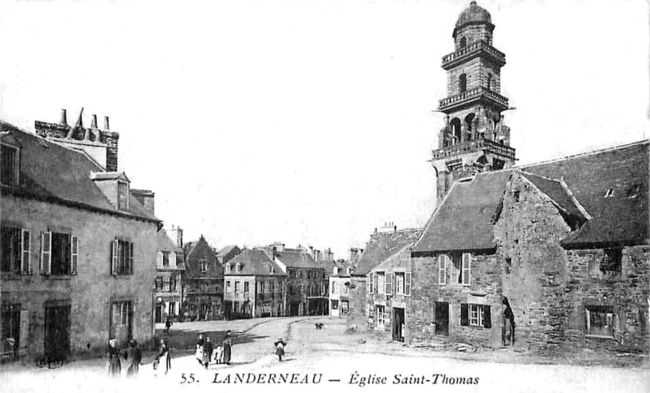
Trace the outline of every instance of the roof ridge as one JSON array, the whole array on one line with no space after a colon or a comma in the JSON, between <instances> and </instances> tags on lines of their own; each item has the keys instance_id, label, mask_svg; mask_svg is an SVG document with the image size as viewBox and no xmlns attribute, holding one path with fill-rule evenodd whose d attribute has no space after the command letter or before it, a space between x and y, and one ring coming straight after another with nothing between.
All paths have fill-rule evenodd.
<instances>
[{"instance_id":1,"label":"roof ridge","mask_svg":"<svg viewBox=\"0 0 650 393\"><path fill-rule=\"evenodd\" d=\"M610 151L618 150L628 148L633 146L646 144L650 143L650 139L645 139L639 141L627 143L622 145L612 146L595 150L579 153L574 154L567 156L538 162L529 164L525 164L513 166L512 169L531 167L545 164L568 160L571 159L599 154Z\"/></svg>"}]
</instances>

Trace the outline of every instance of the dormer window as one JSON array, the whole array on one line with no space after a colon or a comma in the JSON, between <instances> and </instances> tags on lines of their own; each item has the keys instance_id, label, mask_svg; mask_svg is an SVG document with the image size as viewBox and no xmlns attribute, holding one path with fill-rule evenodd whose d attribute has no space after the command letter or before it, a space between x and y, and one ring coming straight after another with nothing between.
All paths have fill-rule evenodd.
<instances>
[{"instance_id":1,"label":"dormer window","mask_svg":"<svg viewBox=\"0 0 650 393\"><path fill-rule=\"evenodd\" d=\"M235 265L235 269L237 273L241 272L241 264L239 262Z\"/></svg>"},{"instance_id":2,"label":"dormer window","mask_svg":"<svg viewBox=\"0 0 650 393\"><path fill-rule=\"evenodd\" d=\"M1 164L0 168L1 172L1 184L7 186L14 186L18 185L19 171L19 155L18 148L3 144L1 146Z\"/></svg>"},{"instance_id":3,"label":"dormer window","mask_svg":"<svg viewBox=\"0 0 650 393\"><path fill-rule=\"evenodd\" d=\"M128 210L129 208L129 187L128 183L119 180L118 185L118 209L121 210Z\"/></svg>"},{"instance_id":4,"label":"dormer window","mask_svg":"<svg viewBox=\"0 0 650 393\"><path fill-rule=\"evenodd\" d=\"M225 269L226 273L231 273L231 266L229 263L225 265Z\"/></svg>"},{"instance_id":5,"label":"dormer window","mask_svg":"<svg viewBox=\"0 0 650 393\"><path fill-rule=\"evenodd\" d=\"M269 273L272 274L274 273L274 269L272 265L270 265L269 268Z\"/></svg>"},{"instance_id":6,"label":"dormer window","mask_svg":"<svg viewBox=\"0 0 650 393\"><path fill-rule=\"evenodd\" d=\"M177 267L176 266L176 253L174 252L170 252L169 255L169 266L173 268Z\"/></svg>"}]
</instances>

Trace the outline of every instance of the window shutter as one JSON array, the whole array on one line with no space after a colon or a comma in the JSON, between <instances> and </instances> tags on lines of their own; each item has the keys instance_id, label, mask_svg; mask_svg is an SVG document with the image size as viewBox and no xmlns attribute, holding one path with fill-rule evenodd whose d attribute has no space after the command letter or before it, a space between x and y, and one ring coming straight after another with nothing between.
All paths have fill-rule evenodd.
<instances>
[{"instance_id":1,"label":"window shutter","mask_svg":"<svg viewBox=\"0 0 650 393\"><path fill-rule=\"evenodd\" d=\"M461 303L461 326L467 326L469 325L468 308L468 304L464 303Z\"/></svg>"},{"instance_id":2,"label":"window shutter","mask_svg":"<svg viewBox=\"0 0 650 393\"><path fill-rule=\"evenodd\" d=\"M20 310L20 326L19 337L20 337L19 344L19 350L26 350L30 341L28 338L29 336L29 310Z\"/></svg>"},{"instance_id":3,"label":"window shutter","mask_svg":"<svg viewBox=\"0 0 650 393\"><path fill-rule=\"evenodd\" d=\"M389 295L392 293L392 274L391 272L387 272L386 275L385 288L385 292L388 296Z\"/></svg>"},{"instance_id":4,"label":"window shutter","mask_svg":"<svg viewBox=\"0 0 650 393\"><path fill-rule=\"evenodd\" d=\"M374 293L374 280L373 273L371 272L368 277L369 277L369 293L372 294Z\"/></svg>"},{"instance_id":5,"label":"window shutter","mask_svg":"<svg viewBox=\"0 0 650 393\"><path fill-rule=\"evenodd\" d=\"M379 277L377 273L373 273L373 277L375 292L378 293L379 293L379 287L378 289L379 283L378 279Z\"/></svg>"},{"instance_id":6,"label":"window shutter","mask_svg":"<svg viewBox=\"0 0 650 393\"><path fill-rule=\"evenodd\" d=\"M133 274L134 264L134 243L130 242L128 243L129 247L129 255L128 253L129 260L128 258L129 264L129 273L132 274Z\"/></svg>"},{"instance_id":7,"label":"window shutter","mask_svg":"<svg viewBox=\"0 0 650 393\"><path fill-rule=\"evenodd\" d=\"M113 275L117 275L118 264L119 258L119 241L118 239L114 239L112 243L111 252L111 274Z\"/></svg>"},{"instance_id":8,"label":"window shutter","mask_svg":"<svg viewBox=\"0 0 650 393\"><path fill-rule=\"evenodd\" d=\"M406 296L410 296L411 294L411 272L406 272L405 275L405 287L404 292Z\"/></svg>"},{"instance_id":9,"label":"window shutter","mask_svg":"<svg viewBox=\"0 0 650 393\"><path fill-rule=\"evenodd\" d=\"M169 254L169 259L170 267L176 268L176 253L173 251L172 250Z\"/></svg>"},{"instance_id":10,"label":"window shutter","mask_svg":"<svg viewBox=\"0 0 650 393\"><path fill-rule=\"evenodd\" d=\"M22 242L21 243L22 250L21 257L21 274L31 274L30 251L31 242L30 231L23 229L21 235Z\"/></svg>"},{"instance_id":11,"label":"window shutter","mask_svg":"<svg viewBox=\"0 0 650 393\"><path fill-rule=\"evenodd\" d=\"M163 253L162 251L158 251L157 256L157 268L162 268L163 266Z\"/></svg>"},{"instance_id":12,"label":"window shutter","mask_svg":"<svg viewBox=\"0 0 650 393\"><path fill-rule=\"evenodd\" d=\"M486 306L483 306L484 315L483 318L483 326L486 328L491 328L491 315L490 306L484 305Z\"/></svg>"},{"instance_id":13,"label":"window shutter","mask_svg":"<svg viewBox=\"0 0 650 393\"><path fill-rule=\"evenodd\" d=\"M445 285L446 283L447 275L446 270L446 266L447 262L445 253L438 256L439 274L438 279L439 277L439 285Z\"/></svg>"},{"instance_id":14,"label":"window shutter","mask_svg":"<svg viewBox=\"0 0 650 393\"><path fill-rule=\"evenodd\" d=\"M41 237L41 266L40 266L42 274L50 274L51 270L51 232L42 232Z\"/></svg>"},{"instance_id":15,"label":"window shutter","mask_svg":"<svg viewBox=\"0 0 650 393\"><path fill-rule=\"evenodd\" d=\"M395 293L396 293L397 289L396 280L396 275L394 272L392 275L392 292Z\"/></svg>"},{"instance_id":16,"label":"window shutter","mask_svg":"<svg viewBox=\"0 0 650 393\"><path fill-rule=\"evenodd\" d=\"M71 236L71 262L70 271L71 275L76 275L77 273L78 259L79 250L78 237L76 236Z\"/></svg>"},{"instance_id":17,"label":"window shutter","mask_svg":"<svg viewBox=\"0 0 650 393\"><path fill-rule=\"evenodd\" d=\"M462 258L462 284L465 285L470 285L471 281L471 254L469 253L463 253Z\"/></svg>"}]
</instances>

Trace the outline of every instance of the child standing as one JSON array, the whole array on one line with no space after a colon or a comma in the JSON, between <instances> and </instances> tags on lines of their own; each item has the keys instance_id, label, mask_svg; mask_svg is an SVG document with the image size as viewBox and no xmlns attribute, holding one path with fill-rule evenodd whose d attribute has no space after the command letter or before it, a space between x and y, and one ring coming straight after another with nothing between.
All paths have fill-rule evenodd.
<instances>
[{"instance_id":1,"label":"child standing","mask_svg":"<svg viewBox=\"0 0 650 393\"><path fill-rule=\"evenodd\" d=\"M282 357L285 353L284 347L286 346L286 342L284 342L282 338L279 338L274 344L276 348L276 353L278 356L280 362L282 361Z\"/></svg>"}]
</instances>

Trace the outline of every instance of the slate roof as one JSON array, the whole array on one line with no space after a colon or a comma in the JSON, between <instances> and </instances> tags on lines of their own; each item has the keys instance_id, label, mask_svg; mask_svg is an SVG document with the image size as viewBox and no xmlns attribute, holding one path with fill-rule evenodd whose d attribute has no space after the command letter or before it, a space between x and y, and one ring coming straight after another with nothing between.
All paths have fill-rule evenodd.
<instances>
[{"instance_id":1,"label":"slate roof","mask_svg":"<svg viewBox=\"0 0 650 393\"><path fill-rule=\"evenodd\" d=\"M583 224L560 242L563 246L569 248L614 245L648 244L648 181L649 175L648 140L631 144L551 161L494 172L477 174L472 181L455 183L440 205L433 214L421 237L413 248L415 254L440 251L484 250L496 248L492 226L499 210L507 181L513 170L517 170L557 205L569 213L583 219ZM610 189L613 194L606 197Z\"/></svg>"},{"instance_id":2,"label":"slate roof","mask_svg":"<svg viewBox=\"0 0 650 393\"><path fill-rule=\"evenodd\" d=\"M487 250L496 248L492 225L500 207L501 199L508 179L511 174L510 170L477 174L472 181L455 183L434 213L427 224L421 237L413 247L413 253L421 253L431 251L466 250Z\"/></svg>"},{"instance_id":3,"label":"slate roof","mask_svg":"<svg viewBox=\"0 0 650 393\"><path fill-rule=\"evenodd\" d=\"M308 253L299 251L285 251L279 252L279 250L276 254L277 259L281 262L287 267L300 268L324 268L321 264L315 261L312 256Z\"/></svg>"},{"instance_id":4,"label":"slate roof","mask_svg":"<svg viewBox=\"0 0 650 393\"><path fill-rule=\"evenodd\" d=\"M77 207L89 210L105 212L116 215L152 221L160 224L160 220L148 211L142 205L134 196L130 194L129 211L119 210L111 204L107 198L91 179L91 174L104 172L104 169L99 166L84 153L67 148L30 133L23 131L8 123L0 120L0 131L2 131L2 140L20 148L20 184L16 187L2 186L2 194L9 194Z\"/></svg>"},{"instance_id":5,"label":"slate roof","mask_svg":"<svg viewBox=\"0 0 650 393\"><path fill-rule=\"evenodd\" d=\"M364 276L371 270L399 250L415 242L421 234L421 229L417 229L409 228L386 233L375 233L373 234L351 275L356 276Z\"/></svg>"},{"instance_id":6,"label":"slate roof","mask_svg":"<svg viewBox=\"0 0 650 393\"><path fill-rule=\"evenodd\" d=\"M570 157L564 159L525 166L525 170L538 175L563 179L574 196L593 218L561 242L568 247L584 247L594 244L648 244L648 216L649 143L647 140L622 146ZM613 196L604 197L609 189L613 189Z\"/></svg>"},{"instance_id":7,"label":"slate roof","mask_svg":"<svg viewBox=\"0 0 650 393\"><path fill-rule=\"evenodd\" d=\"M230 252L235 248L238 247L235 245L230 245L222 248L217 252L217 256L220 257L222 257L226 255Z\"/></svg>"},{"instance_id":8,"label":"slate roof","mask_svg":"<svg viewBox=\"0 0 650 393\"><path fill-rule=\"evenodd\" d=\"M256 249L247 249L225 264L231 266L231 271L224 274L227 276L257 275L270 276L281 276L285 274L278 264L273 261L264 251ZM235 267L238 262L241 266L240 272L236 271ZM269 273L269 266L273 266L274 273Z\"/></svg>"}]
</instances>

